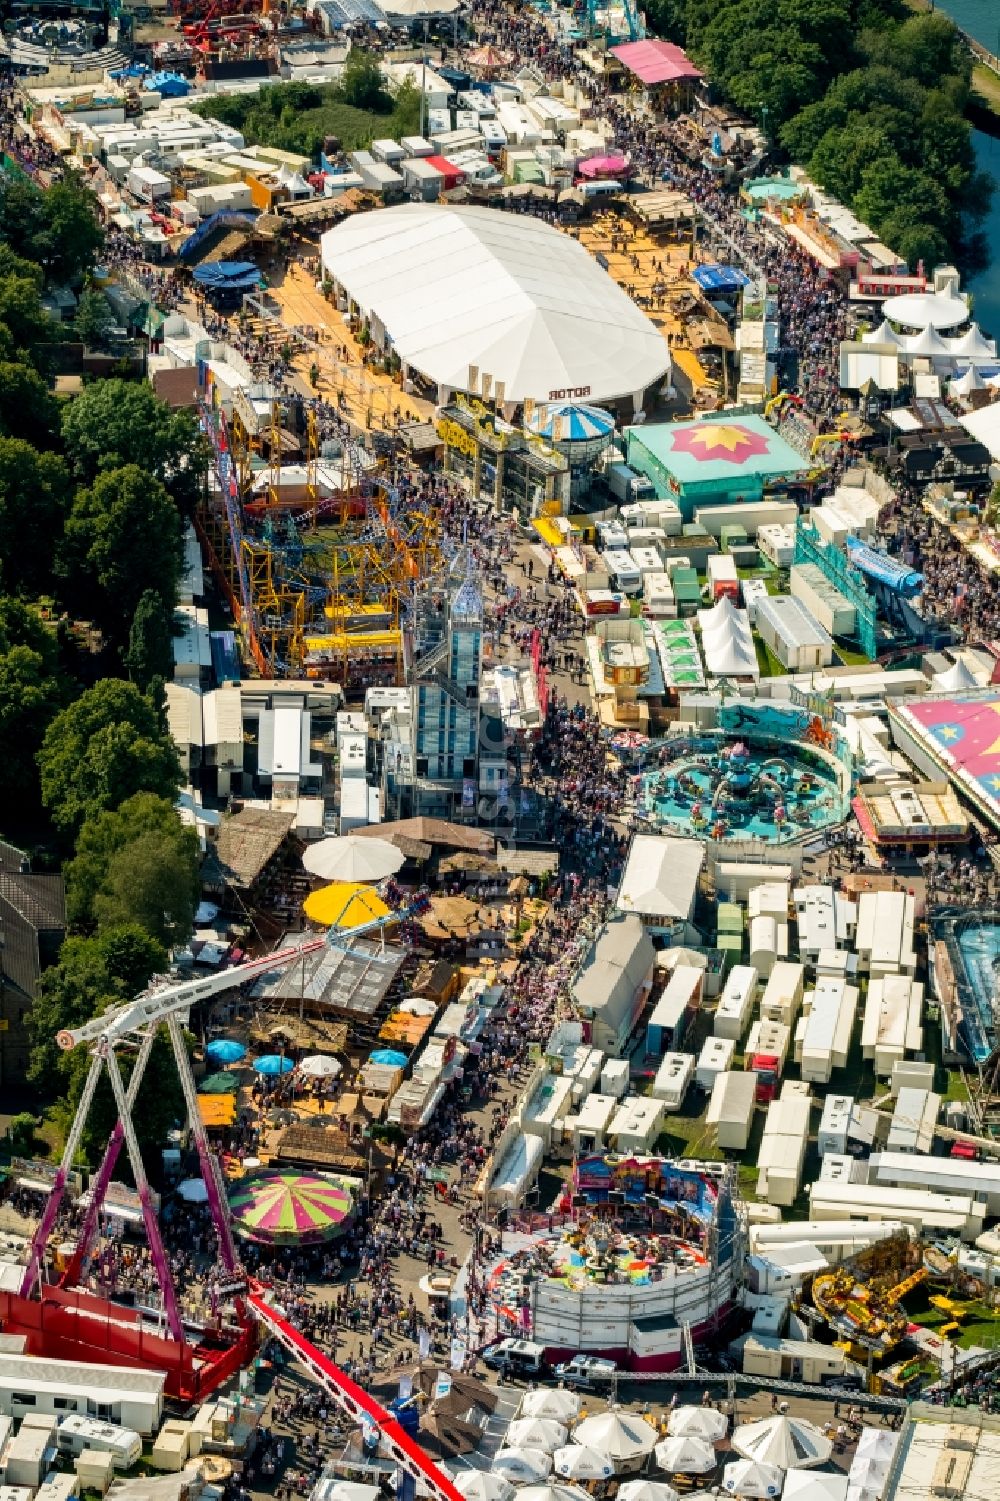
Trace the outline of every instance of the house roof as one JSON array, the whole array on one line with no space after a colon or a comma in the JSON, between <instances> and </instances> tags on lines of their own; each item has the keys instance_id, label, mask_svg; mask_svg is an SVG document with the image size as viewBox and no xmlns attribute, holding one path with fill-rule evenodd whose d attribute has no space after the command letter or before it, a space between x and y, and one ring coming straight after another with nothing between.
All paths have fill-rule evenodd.
<instances>
[{"instance_id":1,"label":"house roof","mask_svg":"<svg viewBox=\"0 0 1000 1501\"><path fill-rule=\"evenodd\" d=\"M294 825L294 814L248 807L223 820L219 827L215 845L206 862L210 878L215 874L227 885L246 888L253 885L275 855Z\"/></svg>"},{"instance_id":2,"label":"house roof","mask_svg":"<svg viewBox=\"0 0 1000 1501\"><path fill-rule=\"evenodd\" d=\"M603 1017L611 1026L615 1026L614 1018L630 1005L635 993L649 972L656 956L652 941L639 918L630 914L614 915L601 931L591 946L573 986L573 995L576 1002L589 1010L609 1014Z\"/></svg>"},{"instance_id":3,"label":"house roof","mask_svg":"<svg viewBox=\"0 0 1000 1501\"><path fill-rule=\"evenodd\" d=\"M619 891L617 906L620 910L648 917L687 920L692 909L699 877L705 860L705 847L700 841L656 835L636 835L633 839Z\"/></svg>"},{"instance_id":4,"label":"house roof","mask_svg":"<svg viewBox=\"0 0 1000 1501\"><path fill-rule=\"evenodd\" d=\"M393 822L364 826L353 831L360 836L382 838L394 843L401 840L492 855L495 847L493 837L487 832L436 818L424 817L415 817Z\"/></svg>"}]
</instances>

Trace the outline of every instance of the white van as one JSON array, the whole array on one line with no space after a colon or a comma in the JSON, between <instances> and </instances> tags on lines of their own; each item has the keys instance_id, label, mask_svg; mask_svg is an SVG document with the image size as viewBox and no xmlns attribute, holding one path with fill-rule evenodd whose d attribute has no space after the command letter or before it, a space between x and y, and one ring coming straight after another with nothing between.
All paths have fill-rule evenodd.
<instances>
[{"instance_id":1,"label":"white van","mask_svg":"<svg viewBox=\"0 0 1000 1501\"><path fill-rule=\"evenodd\" d=\"M642 587L642 573L630 553L624 548L616 548L605 552L604 559L613 589L631 597L639 593Z\"/></svg>"}]
</instances>

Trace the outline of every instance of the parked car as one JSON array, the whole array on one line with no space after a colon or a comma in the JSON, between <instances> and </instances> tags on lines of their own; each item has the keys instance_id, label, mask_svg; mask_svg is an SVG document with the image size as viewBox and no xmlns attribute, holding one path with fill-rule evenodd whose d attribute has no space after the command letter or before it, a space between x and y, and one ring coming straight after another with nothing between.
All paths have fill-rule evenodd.
<instances>
[{"instance_id":1,"label":"parked car","mask_svg":"<svg viewBox=\"0 0 1000 1501\"><path fill-rule=\"evenodd\" d=\"M568 1386L580 1389L591 1390L611 1383L617 1373L617 1364L612 1360L590 1355L578 1354L569 1361L555 1367L555 1376Z\"/></svg>"}]
</instances>

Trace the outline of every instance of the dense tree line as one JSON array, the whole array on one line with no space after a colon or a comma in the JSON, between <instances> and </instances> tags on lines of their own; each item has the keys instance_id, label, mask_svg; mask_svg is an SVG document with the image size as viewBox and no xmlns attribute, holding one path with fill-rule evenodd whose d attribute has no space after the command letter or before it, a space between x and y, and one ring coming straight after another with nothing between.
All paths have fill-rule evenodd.
<instances>
[{"instance_id":1,"label":"dense tree line","mask_svg":"<svg viewBox=\"0 0 1000 1501\"><path fill-rule=\"evenodd\" d=\"M953 255L972 261L978 250L974 228L988 205L991 182L976 170L970 127L964 116L969 97L971 62L950 19L938 13L914 16L900 0L649 0L646 11L651 28L686 45L712 80L736 106L763 125L772 143L806 168L811 178L842 200L913 267L921 258L928 267Z\"/></svg>"},{"instance_id":2,"label":"dense tree line","mask_svg":"<svg viewBox=\"0 0 1000 1501\"><path fill-rule=\"evenodd\" d=\"M7 776L1 834L28 847L39 861L64 867L70 933L57 964L43 974L31 1019L33 1047L28 1077L57 1123L67 1125L82 1089L87 1050L61 1054L54 1034L132 996L167 964L169 949L190 937L198 891L199 846L195 832L183 826L174 805L182 775L163 711L163 685L172 663L172 622L180 579L183 521L193 511L205 471L205 445L193 414L172 412L146 385L115 379L94 381L69 401L55 397L50 376L54 343L62 336L42 305L46 288L68 282L81 290L77 322L96 334L109 318L105 301L86 281L103 241L91 192L71 177L43 192L26 180L0 180L0 748ZM144 1146L159 1147L168 1126L183 1113L178 1081L165 1039L157 1039L138 1125ZM93 1111L83 1153L93 1164L107 1138L114 1102L102 1092ZM69 336L87 337L80 325Z\"/></svg>"}]
</instances>

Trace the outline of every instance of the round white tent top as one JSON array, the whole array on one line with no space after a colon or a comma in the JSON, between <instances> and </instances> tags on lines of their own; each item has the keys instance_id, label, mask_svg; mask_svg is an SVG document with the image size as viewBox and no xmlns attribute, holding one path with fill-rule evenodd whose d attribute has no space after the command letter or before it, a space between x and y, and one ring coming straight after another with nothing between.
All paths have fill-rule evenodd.
<instances>
[{"instance_id":1,"label":"round white tent top","mask_svg":"<svg viewBox=\"0 0 1000 1501\"><path fill-rule=\"evenodd\" d=\"M969 318L969 308L965 297L935 293L908 293L886 299L882 305L883 316L908 327L946 329L958 326Z\"/></svg>"},{"instance_id":2,"label":"round white tent top","mask_svg":"<svg viewBox=\"0 0 1000 1501\"><path fill-rule=\"evenodd\" d=\"M408 204L350 217L321 237L322 268L368 316L381 322L400 360L439 386L465 392L485 374L502 385L506 402L549 401L567 393L605 401L640 393L670 371L670 354L662 334L578 242L536 219L479 207Z\"/></svg>"}]
</instances>

